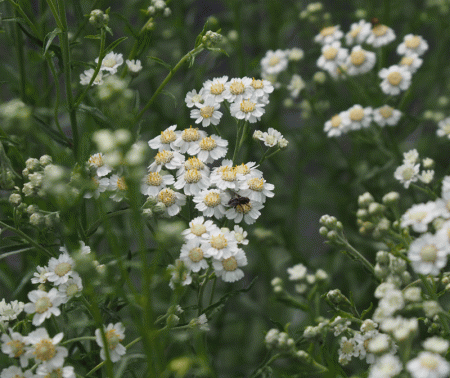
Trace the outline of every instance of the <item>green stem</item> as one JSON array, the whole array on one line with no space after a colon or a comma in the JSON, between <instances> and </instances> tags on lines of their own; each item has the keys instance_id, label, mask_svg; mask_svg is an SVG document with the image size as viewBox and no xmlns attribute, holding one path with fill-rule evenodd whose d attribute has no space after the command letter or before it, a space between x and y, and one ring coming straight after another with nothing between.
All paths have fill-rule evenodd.
<instances>
[{"instance_id":1,"label":"green stem","mask_svg":"<svg viewBox=\"0 0 450 378\"><path fill-rule=\"evenodd\" d=\"M72 39L75 42L89 21L89 17L85 17L85 18L74 35ZM101 0L95 0L91 8L91 11L95 9L96 9L97 5L100 1Z\"/></svg>"},{"instance_id":2,"label":"green stem","mask_svg":"<svg viewBox=\"0 0 450 378\"><path fill-rule=\"evenodd\" d=\"M237 155L239 148L240 140L242 136L243 124L242 126L241 122L238 122L237 126L237 130L236 137L235 146L232 159L233 167L235 164L235 160L236 162Z\"/></svg>"},{"instance_id":3,"label":"green stem","mask_svg":"<svg viewBox=\"0 0 450 378\"><path fill-rule=\"evenodd\" d=\"M59 344L61 345L65 345L74 342L89 340L96 340L96 337L94 336L81 336L83 337L79 337L67 340L61 343Z\"/></svg>"},{"instance_id":4,"label":"green stem","mask_svg":"<svg viewBox=\"0 0 450 378\"><path fill-rule=\"evenodd\" d=\"M20 5L13 0L7 0L23 18L34 34L36 38L39 38L40 35L38 30L34 24L29 18Z\"/></svg>"},{"instance_id":5,"label":"green stem","mask_svg":"<svg viewBox=\"0 0 450 378\"><path fill-rule=\"evenodd\" d=\"M22 101L26 104L26 77L24 57L24 42L22 32L17 21L14 26L15 35L16 43L16 48L17 58L19 70L19 78L20 96ZM16 18L19 12L16 9L15 14Z\"/></svg>"},{"instance_id":6,"label":"green stem","mask_svg":"<svg viewBox=\"0 0 450 378\"><path fill-rule=\"evenodd\" d=\"M211 271L211 267L209 267L205 275L205 279L204 280L200 286L198 296L198 312L197 316L199 316L202 314L203 310L203 298L204 290L210 277L209 274Z\"/></svg>"},{"instance_id":7,"label":"green stem","mask_svg":"<svg viewBox=\"0 0 450 378\"><path fill-rule=\"evenodd\" d=\"M357 250L343 237L341 237L340 240L344 245L349 253L352 255L364 265L373 275L375 278L375 271L373 265Z\"/></svg>"},{"instance_id":8,"label":"green stem","mask_svg":"<svg viewBox=\"0 0 450 378\"><path fill-rule=\"evenodd\" d=\"M199 45L199 46L190 51L185 55L181 59L173 69L169 73L150 99L144 107L138 114L135 119L136 123L142 118L145 113L150 107L158 95L174 75L187 60L201 52L204 48L203 45Z\"/></svg>"},{"instance_id":9,"label":"green stem","mask_svg":"<svg viewBox=\"0 0 450 378\"><path fill-rule=\"evenodd\" d=\"M271 157L275 155L276 154L282 150L279 148L273 152L269 154L266 153L270 150L269 149L267 150L266 151L258 164L259 165L266 159Z\"/></svg>"}]
</instances>

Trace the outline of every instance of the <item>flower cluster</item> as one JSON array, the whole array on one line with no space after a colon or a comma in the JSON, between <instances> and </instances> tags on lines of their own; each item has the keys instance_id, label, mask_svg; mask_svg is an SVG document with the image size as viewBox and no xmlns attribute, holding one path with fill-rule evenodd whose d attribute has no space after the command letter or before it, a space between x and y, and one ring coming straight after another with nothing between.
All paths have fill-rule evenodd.
<instances>
[{"instance_id":1,"label":"flower cluster","mask_svg":"<svg viewBox=\"0 0 450 378\"><path fill-rule=\"evenodd\" d=\"M429 158L425 158L422 160L422 164L425 169L419 173L420 169L420 165L419 154L415 148L405 153L404 154L403 164L396 169L394 176L399 182L403 184L406 189L410 186L410 184L419 180L426 184L430 184L434 177L434 170L430 169L434 166L434 161Z\"/></svg>"}]
</instances>

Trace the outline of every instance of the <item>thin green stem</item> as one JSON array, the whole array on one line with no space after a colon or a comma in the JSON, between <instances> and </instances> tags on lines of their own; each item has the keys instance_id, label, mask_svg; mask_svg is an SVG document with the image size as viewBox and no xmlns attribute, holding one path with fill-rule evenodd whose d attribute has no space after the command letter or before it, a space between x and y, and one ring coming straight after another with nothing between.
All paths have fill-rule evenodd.
<instances>
[{"instance_id":1,"label":"thin green stem","mask_svg":"<svg viewBox=\"0 0 450 378\"><path fill-rule=\"evenodd\" d=\"M357 250L343 237L341 237L340 240L344 245L349 253L358 260L376 277L374 268L372 264Z\"/></svg>"},{"instance_id":2,"label":"thin green stem","mask_svg":"<svg viewBox=\"0 0 450 378\"><path fill-rule=\"evenodd\" d=\"M20 4L17 3L13 0L7 0L15 9L22 17L30 28L36 37L39 38L40 35L38 30L34 24L29 18L22 8L21 8Z\"/></svg>"},{"instance_id":3,"label":"thin green stem","mask_svg":"<svg viewBox=\"0 0 450 378\"><path fill-rule=\"evenodd\" d=\"M209 273L211 272L211 268L210 266L205 274L205 277L203 281L200 285L199 291L198 294L198 302L197 300L198 306L198 312L197 316L199 316L202 314L203 310L203 296L206 285L210 278Z\"/></svg>"},{"instance_id":4,"label":"thin green stem","mask_svg":"<svg viewBox=\"0 0 450 378\"><path fill-rule=\"evenodd\" d=\"M96 340L96 337L94 336L82 336L80 337L79 337L67 340L61 343L60 345L65 345L74 342L89 340Z\"/></svg>"},{"instance_id":5,"label":"thin green stem","mask_svg":"<svg viewBox=\"0 0 450 378\"><path fill-rule=\"evenodd\" d=\"M17 21L14 26L15 35L16 43L16 51L19 70L19 80L20 96L22 101L26 104L26 77L24 57L24 42L22 32ZM19 12L16 9L15 13L16 17Z\"/></svg>"}]
</instances>

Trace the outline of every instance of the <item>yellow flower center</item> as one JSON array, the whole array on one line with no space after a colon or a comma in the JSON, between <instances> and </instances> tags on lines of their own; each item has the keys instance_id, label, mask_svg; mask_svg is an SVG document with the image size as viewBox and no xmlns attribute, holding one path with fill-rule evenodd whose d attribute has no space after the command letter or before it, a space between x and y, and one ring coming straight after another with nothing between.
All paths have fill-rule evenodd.
<instances>
[{"instance_id":1,"label":"yellow flower center","mask_svg":"<svg viewBox=\"0 0 450 378\"><path fill-rule=\"evenodd\" d=\"M252 208L252 206L250 202L249 202L245 204L240 204L236 206L236 212L244 214L247 214Z\"/></svg>"},{"instance_id":2,"label":"yellow flower center","mask_svg":"<svg viewBox=\"0 0 450 378\"><path fill-rule=\"evenodd\" d=\"M228 271L232 271L236 270L238 266L236 258L233 256L223 260L222 263L224 270Z\"/></svg>"},{"instance_id":3,"label":"yellow flower center","mask_svg":"<svg viewBox=\"0 0 450 378\"><path fill-rule=\"evenodd\" d=\"M216 95L220 95L224 90L225 89L223 84L219 82L218 82L211 85L211 89L210 90L211 94Z\"/></svg>"},{"instance_id":4,"label":"yellow flower center","mask_svg":"<svg viewBox=\"0 0 450 378\"><path fill-rule=\"evenodd\" d=\"M354 108L349 111L349 116L352 121L361 121L364 117L364 110L360 108Z\"/></svg>"},{"instance_id":5,"label":"yellow flower center","mask_svg":"<svg viewBox=\"0 0 450 378\"><path fill-rule=\"evenodd\" d=\"M264 180L261 178L253 178L247 181L247 182L250 189L254 191L258 191L259 192L263 190Z\"/></svg>"},{"instance_id":6,"label":"yellow flower center","mask_svg":"<svg viewBox=\"0 0 450 378\"><path fill-rule=\"evenodd\" d=\"M200 141L199 145L202 150L210 151L214 149L217 145L217 144L213 138L211 137L205 137Z\"/></svg>"},{"instance_id":7,"label":"yellow flower center","mask_svg":"<svg viewBox=\"0 0 450 378\"><path fill-rule=\"evenodd\" d=\"M358 50L352 52L350 57L351 59L351 63L356 66L359 66L364 63L366 59L366 55L364 50Z\"/></svg>"},{"instance_id":8,"label":"yellow flower center","mask_svg":"<svg viewBox=\"0 0 450 378\"><path fill-rule=\"evenodd\" d=\"M409 38L405 41L405 46L410 49L417 49L419 46L421 42L421 38L418 36L414 36Z\"/></svg>"},{"instance_id":9,"label":"yellow flower center","mask_svg":"<svg viewBox=\"0 0 450 378\"><path fill-rule=\"evenodd\" d=\"M196 263L202 260L203 258L203 252L201 248L197 247L190 250L188 255L191 261L195 263Z\"/></svg>"},{"instance_id":10,"label":"yellow flower center","mask_svg":"<svg viewBox=\"0 0 450 378\"><path fill-rule=\"evenodd\" d=\"M108 330L105 334L107 340L108 346L110 350L114 350L117 346L122 340L118 334L117 333L115 329Z\"/></svg>"},{"instance_id":11,"label":"yellow flower center","mask_svg":"<svg viewBox=\"0 0 450 378\"><path fill-rule=\"evenodd\" d=\"M392 116L393 112L393 108L387 105L385 105L379 109L379 113L386 119Z\"/></svg>"},{"instance_id":12,"label":"yellow flower center","mask_svg":"<svg viewBox=\"0 0 450 378\"><path fill-rule=\"evenodd\" d=\"M227 167L229 169L224 169L221 176L222 178L222 180L231 182L236 180L236 172L234 169Z\"/></svg>"},{"instance_id":13,"label":"yellow flower center","mask_svg":"<svg viewBox=\"0 0 450 378\"><path fill-rule=\"evenodd\" d=\"M433 356L427 355L426 359L422 357L420 360L420 365L430 372L437 372L440 364L437 358ZM433 375L435 374L430 374Z\"/></svg>"},{"instance_id":14,"label":"yellow flower center","mask_svg":"<svg viewBox=\"0 0 450 378\"><path fill-rule=\"evenodd\" d=\"M382 24L380 24L373 27L372 32L376 37L380 37L384 35L388 32L388 27Z\"/></svg>"},{"instance_id":15,"label":"yellow flower center","mask_svg":"<svg viewBox=\"0 0 450 378\"><path fill-rule=\"evenodd\" d=\"M331 118L331 126L334 128L338 128L341 124L341 117L338 115L336 115Z\"/></svg>"},{"instance_id":16,"label":"yellow flower center","mask_svg":"<svg viewBox=\"0 0 450 378\"><path fill-rule=\"evenodd\" d=\"M398 86L402 80L402 75L398 72L390 72L392 73L388 74L387 78L390 84L394 86Z\"/></svg>"},{"instance_id":17,"label":"yellow flower center","mask_svg":"<svg viewBox=\"0 0 450 378\"><path fill-rule=\"evenodd\" d=\"M55 369L48 373L50 374L45 375L44 378L63 378L63 370L61 368L57 368Z\"/></svg>"},{"instance_id":18,"label":"yellow flower center","mask_svg":"<svg viewBox=\"0 0 450 378\"><path fill-rule=\"evenodd\" d=\"M125 178L123 177L121 177L117 179L117 187L119 190L123 190L124 191L128 189L127 184L126 186Z\"/></svg>"},{"instance_id":19,"label":"yellow flower center","mask_svg":"<svg viewBox=\"0 0 450 378\"><path fill-rule=\"evenodd\" d=\"M278 56L274 55L269 59L269 66L275 66L280 62L280 58Z\"/></svg>"},{"instance_id":20,"label":"yellow flower center","mask_svg":"<svg viewBox=\"0 0 450 378\"><path fill-rule=\"evenodd\" d=\"M218 234L220 235L211 237L211 239L210 243L212 247L219 250L224 248L227 247L228 243L227 240L223 234Z\"/></svg>"},{"instance_id":21,"label":"yellow flower center","mask_svg":"<svg viewBox=\"0 0 450 378\"><path fill-rule=\"evenodd\" d=\"M51 339L44 339L37 343L35 349L33 353L34 354L36 359L43 361L47 361L52 359L56 354L56 349Z\"/></svg>"},{"instance_id":22,"label":"yellow flower center","mask_svg":"<svg viewBox=\"0 0 450 378\"><path fill-rule=\"evenodd\" d=\"M438 250L435 245L431 244L430 244L423 246L421 249L420 254L422 261L431 263L435 262L437 258L437 254Z\"/></svg>"},{"instance_id":23,"label":"yellow flower center","mask_svg":"<svg viewBox=\"0 0 450 378\"><path fill-rule=\"evenodd\" d=\"M408 167L404 169L402 173L402 176L404 180L410 180L414 175L414 169L412 167Z\"/></svg>"},{"instance_id":24,"label":"yellow flower center","mask_svg":"<svg viewBox=\"0 0 450 378\"><path fill-rule=\"evenodd\" d=\"M323 53L323 55L327 60L331 60L335 59L336 56L338 52L338 49L334 47L330 47L326 49L325 49Z\"/></svg>"},{"instance_id":25,"label":"yellow flower center","mask_svg":"<svg viewBox=\"0 0 450 378\"><path fill-rule=\"evenodd\" d=\"M146 182L149 185L154 186L158 186L162 184L163 180L162 176L157 172L152 172L147 175Z\"/></svg>"},{"instance_id":26,"label":"yellow flower center","mask_svg":"<svg viewBox=\"0 0 450 378\"><path fill-rule=\"evenodd\" d=\"M241 111L245 113L249 113L253 111L254 111L256 103L254 103L249 100L243 100L240 105L240 107Z\"/></svg>"},{"instance_id":27,"label":"yellow flower center","mask_svg":"<svg viewBox=\"0 0 450 378\"><path fill-rule=\"evenodd\" d=\"M155 162L159 165L165 164L171 161L172 160L174 155L173 152L167 150L163 150L163 151L158 152L155 157Z\"/></svg>"},{"instance_id":28,"label":"yellow flower center","mask_svg":"<svg viewBox=\"0 0 450 378\"><path fill-rule=\"evenodd\" d=\"M277 139L275 136L268 134L265 138L265 142L270 145L274 145L276 143Z\"/></svg>"},{"instance_id":29,"label":"yellow flower center","mask_svg":"<svg viewBox=\"0 0 450 378\"><path fill-rule=\"evenodd\" d=\"M169 188L164 188L166 189L161 190L158 196L159 201L163 202L165 206L169 207L175 203L176 201L176 197L173 190Z\"/></svg>"},{"instance_id":30,"label":"yellow flower center","mask_svg":"<svg viewBox=\"0 0 450 378\"><path fill-rule=\"evenodd\" d=\"M95 156L90 156L89 160L87 161L91 164L97 167L99 167L103 166L104 163L101 155L93 155Z\"/></svg>"},{"instance_id":31,"label":"yellow flower center","mask_svg":"<svg viewBox=\"0 0 450 378\"><path fill-rule=\"evenodd\" d=\"M201 173L196 169L191 169L186 172L184 176L185 181L190 184L191 183L196 183L200 181L202 177Z\"/></svg>"},{"instance_id":32,"label":"yellow flower center","mask_svg":"<svg viewBox=\"0 0 450 378\"><path fill-rule=\"evenodd\" d=\"M349 32L349 35L354 38L359 34L362 28L363 27L359 26L355 28Z\"/></svg>"},{"instance_id":33,"label":"yellow flower center","mask_svg":"<svg viewBox=\"0 0 450 378\"><path fill-rule=\"evenodd\" d=\"M200 138L200 134L198 132L198 128L192 128L192 126L191 125L189 129L185 129L182 133L182 137L183 141L187 142L191 142L196 141Z\"/></svg>"},{"instance_id":34,"label":"yellow flower center","mask_svg":"<svg viewBox=\"0 0 450 378\"><path fill-rule=\"evenodd\" d=\"M192 157L187 160L184 165L186 170L194 169L201 170L204 168L204 163L200 161L197 157Z\"/></svg>"},{"instance_id":35,"label":"yellow flower center","mask_svg":"<svg viewBox=\"0 0 450 378\"><path fill-rule=\"evenodd\" d=\"M207 207L215 207L221 204L220 194L216 192L209 192L205 197L203 201Z\"/></svg>"},{"instance_id":36,"label":"yellow flower center","mask_svg":"<svg viewBox=\"0 0 450 378\"><path fill-rule=\"evenodd\" d=\"M250 168L249 170L248 166L243 163L242 164L234 167L235 172L241 174L245 175L249 173L250 173Z\"/></svg>"},{"instance_id":37,"label":"yellow flower center","mask_svg":"<svg viewBox=\"0 0 450 378\"><path fill-rule=\"evenodd\" d=\"M161 132L160 140L162 144L167 144L175 141L176 139L176 135L174 131L172 130L166 130Z\"/></svg>"},{"instance_id":38,"label":"yellow flower center","mask_svg":"<svg viewBox=\"0 0 450 378\"><path fill-rule=\"evenodd\" d=\"M234 95L238 95L243 93L245 89L245 88L244 84L240 81L234 81L230 86L230 92Z\"/></svg>"},{"instance_id":39,"label":"yellow flower center","mask_svg":"<svg viewBox=\"0 0 450 378\"><path fill-rule=\"evenodd\" d=\"M107 59L103 59L102 64L102 66L110 68L114 67L117 63L116 59L114 58L109 58Z\"/></svg>"},{"instance_id":40,"label":"yellow flower center","mask_svg":"<svg viewBox=\"0 0 450 378\"><path fill-rule=\"evenodd\" d=\"M204 118L208 118L212 117L213 113L215 109L213 106L206 106L200 109L200 115Z\"/></svg>"},{"instance_id":41,"label":"yellow flower center","mask_svg":"<svg viewBox=\"0 0 450 378\"><path fill-rule=\"evenodd\" d=\"M39 298L35 303L36 313L40 313L39 314L46 312L52 305L51 300L47 297L46 296Z\"/></svg>"},{"instance_id":42,"label":"yellow flower center","mask_svg":"<svg viewBox=\"0 0 450 378\"><path fill-rule=\"evenodd\" d=\"M423 211L416 211L418 212L414 212L409 215L409 219L416 220L414 221L419 221L419 222L426 218L427 212Z\"/></svg>"},{"instance_id":43,"label":"yellow flower center","mask_svg":"<svg viewBox=\"0 0 450 378\"><path fill-rule=\"evenodd\" d=\"M192 234L199 236L203 235L206 231L206 227L202 224L193 224L190 229Z\"/></svg>"},{"instance_id":44,"label":"yellow flower center","mask_svg":"<svg viewBox=\"0 0 450 378\"><path fill-rule=\"evenodd\" d=\"M411 66L414 61L414 58L412 57L403 57L400 62L400 65L409 66Z\"/></svg>"},{"instance_id":45,"label":"yellow flower center","mask_svg":"<svg viewBox=\"0 0 450 378\"><path fill-rule=\"evenodd\" d=\"M320 36L321 35L324 37L331 35L335 32L336 28L335 26L329 26L331 27L327 27L323 28L320 32Z\"/></svg>"},{"instance_id":46,"label":"yellow flower center","mask_svg":"<svg viewBox=\"0 0 450 378\"><path fill-rule=\"evenodd\" d=\"M79 289L77 284L73 283L69 285L68 284L66 291L67 296L71 297L78 293Z\"/></svg>"},{"instance_id":47,"label":"yellow flower center","mask_svg":"<svg viewBox=\"0 0 450 378\"><path fill-rule=\"evenodd\" d=\"M12 340L6 344L9 345L15 358L17 358L21 356L25 351L24 349L25 343L22 342L18 340Z\"/></svg>"},{"instance_id":48,"label":"yellow flower center","mask_svg":"<svg viewBox=\"0 0 450 378\"><path fill-rule=\"evenodd\" d=\"M201 95L199 94L195 94L197 95L192 96L192 102L197 103L203 103L203 99Z\"/></svg>"},{"instance_id":49,"label":"yellow flower center","mask_svg":"<svg viewBox=\"0 0 450 378\"><path fill-rule=\"evenodd\" d=\"M352 353L354 349L354 344L349 341L344 341L341 346L341 349L344 354L347 354Z\"/></svg>"},{"instance_id":50,"label":"yellow flower center","mask_svg":"<svg viewBox=\"0 0 450 378\"><path fill-rule=\"evenodd\" d=\"M256 80L253 78L251 85L256 91L256 89L260 89L264 88L264 86L263 81L258 79L259 80Z\"/></svg>"},{"instance_id":51,"label":"yellow flower center","mask_svg":"<svg viewBox=\"0 0 450 378\"><path fill-rule=\"evenodd\" d=\"M66 262L61 262L63 263L59 263L55 268L55 272L58 276L62 277L68 273L71 269L71 265L70 264Z\"/></svg>"}]
</instances>

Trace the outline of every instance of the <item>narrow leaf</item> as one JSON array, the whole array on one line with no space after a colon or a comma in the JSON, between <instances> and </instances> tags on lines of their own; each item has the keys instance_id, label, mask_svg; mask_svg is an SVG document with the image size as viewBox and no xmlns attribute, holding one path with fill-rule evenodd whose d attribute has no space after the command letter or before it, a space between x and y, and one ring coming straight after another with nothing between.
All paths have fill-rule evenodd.
<instances>
[{"instance_id":1,"label":"narrow leaf","mask_svg":"<svg viewBox=\"0 0 450 378\"><path fill-rule=\"evenodd\" d=\"M129 38L127 37L122 37L118 39L110 44L105 50L105 55L107 54L117 47L119 44Z\"/></svg>"},{"instance_id":2,"label":"narrow leaf","mask_svg":"<svg viewBox=\"0 0 450 378\"><path fill-rule=\"evenodd\" d=\"M165 67L170 70L172 70L172 66L165 62L159 58L151 56L148 56L149 59L153 60L157 63Z\"/></svg>"}]
</instances>

